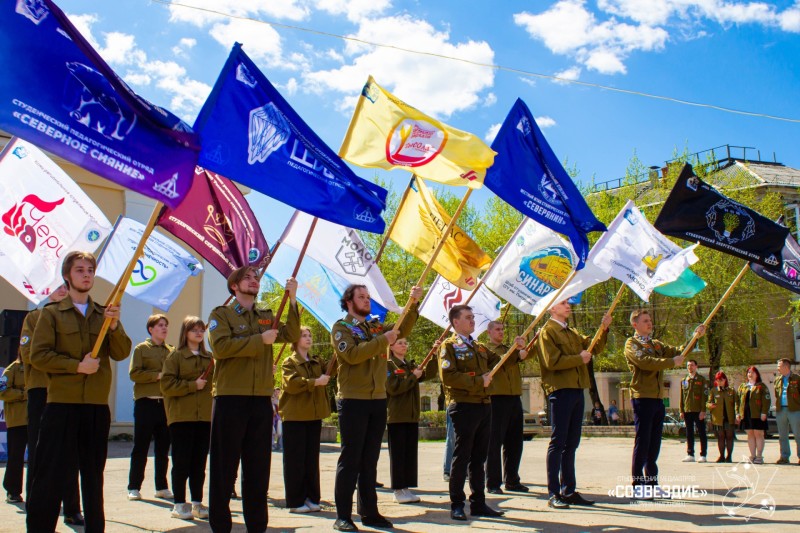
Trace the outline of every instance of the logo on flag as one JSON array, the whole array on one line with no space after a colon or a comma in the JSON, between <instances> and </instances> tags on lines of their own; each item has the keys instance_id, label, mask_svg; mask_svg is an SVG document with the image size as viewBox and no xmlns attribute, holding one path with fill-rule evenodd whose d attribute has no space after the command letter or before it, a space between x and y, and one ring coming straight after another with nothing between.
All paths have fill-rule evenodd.
<instances>
[{"instance_id":1,"label":"logo on flag","mask_svg":"<svg viewBox=\"0 0 800 533\"><path fill-rule=\"evenodd\" d=\"M755 234L755 220L747 213L743 207L726 199L722 199L711 207L706 214L706 219L710 230L713 231L718 240L732 244L749 239Z\"/></svg>"},{"instance_id":2,"label":"logo on flag","mask_svg":"<svg viewBox=\"0 0 800 533\"><path fill-rule=\"evenodd\" d=\"M656 257L654 248L650 248L648 252L642 259L642 263L644 263L647 268L646 272L647 276L652 278L654 276L659 265L664 258L664 254L659 253Z\"/></svg>"},{"instance_id":3,"label":"logo on flag","mask_svg":"<svg viewBox=\"0 0 800 533\"><path fill-rule=\"evenodd\" d=\"M460 304L463 300L463 296L462 289L456 286L453 290L444 294L442 300L442 304L445 310L449 311L455 305ZM450 285L447 282L442 285Z\"/></svg>"},{"instance_id":4,"label":"logo on flag","mask_svg":"<svg viewBox=\"0 0 800 533\"><path fill-rule=\"evenodd\" d=\"M137 261L137 265L132 272L130 280L130 284L135 287L138 286L145 285L155 280L157 275L157 271L152 265L145 265L143 260L141 259Z\"/></svg>"},{"instance_id":5,"label":"logo on flag","mask_svg":"<svg viewBox=\"0 0 800 533\"><path fill-rule=\"evenodd\" d=\"M244 84L250 88L254 88L257 84L257 80L252 76L247 68L243 63L239 63L236 69L236 79Z\"/></svg>"},{"instance_id":6,"label":"logo on flag","mask_svg":"<svg viewBox=\"0 0 800 533\"><path fill-rule=\"evenodd\" d=\"M274 104L271 102L263 106L250 111L250 116L248 158L248 162L251 166L257 162L264 163L268 157L288 141L290 133L290 127L286 120Z\"/></svg>"},{"instance_id":7,"label":"logo on flag","mask_svg":"<svg viewBox=\"0 0 800 533\"><path fill-rule=\"evenodd\" d=\"M136 115L132 109L117 99L113 88L109 82L100 72L85 64L74 61L66 63L66 67L72 76L65 78L64 96L66 100L64 105L69 111L70 118L93 131L99 133L108 139L123 141L132 131L136 123Z\"/></svg>"},{"instance_id":8,"label":"logo on flag","mask_svg":"<svg viewBox=\"0 0 800 533\"><path fill-rule=\"evenodd\" d=\"M420 307L420 314L445 329L450 325L448 315L453 306L462 304L469 299L469 305L472 309L475 316L475 330L472 334L476 337L486 330L490 321L498 317L501 304L499 299L484 286L479 287L474 295L471 291L462 289L438 275Z\"/></svg>"},{"instance_id":9,"label":"logo on flag","mask_svg":"<svg viewBox=\"0 0 800 533\"><path fill-rule=\"evenodd\" d=\"M341 267L346 273L365 277L373 263L373 256L360 239L354 237L354 231L349 228L347 236L343 237L340 248L335 257Z\"/></svg>"},{"instance_id":10,"label":"logo on flag","mask_svg":"<svg viewBox=\"0 0 800 533\"><path fill-rule=\"evenodd\" d=\"M559 197L559 195L554 186L553 180L546 174L543 174L539 184L538 189L543 198L553 207L558 207L563 205L563 203Z\"/></svg>"},{"instance_id":11,"label":"logo on flag","mask_svg":"<svg viewBox=\"0 0 800 533\"><path fill-rule=\"evenodd\" d=\"M49 213L64 202L64 198L51 202L45 201L34 194L26 195L20 204L16 204L1 216L5 233L11 236L16 236L32 254L37 243L36 234L48 237L45 241L51 249L57 249L61 246L57 234L51 234L50 229L46 223L42 222L45 218L44 213ZM23 216L27 213L28 219ZM29 218L31 223L28 223Z\"/></svg>"},{"instance_id":12,"label":"logo on flag","mask_svg":"<svg viewBox=\"0 0 800 533\"><path fill-rule=\"evenodd\" d=\"M444 130L425 120L416 120L409 118L405 118L392 129L387 140L386 151L387 161L393 165L415 167L426 164L440 154L447 141L447 135Z\"/></svg>"},{"instance_id":13,"label":"logo on flag","mask_svg":"<svg viewBox=\"0 0 800 533\"><path fill-rule=\"evenodd\" d=\"M523 258L520 265L517 281L529 291L534 297L539 298L548 294L562 285L573 268L572 257L570 250L563 246L554 246L538 250Z\"/></svg>"},{"instance_id":14,"label":"logo on flag","mask_svg":"<svg viewBox=\"0 0 800 533\"><path fill-rule=\"evenodd\" d=\"M37 25L50 13L42 0L17 0L16 7L16 13L23 15Z\"/></svg>"}]
</instances>

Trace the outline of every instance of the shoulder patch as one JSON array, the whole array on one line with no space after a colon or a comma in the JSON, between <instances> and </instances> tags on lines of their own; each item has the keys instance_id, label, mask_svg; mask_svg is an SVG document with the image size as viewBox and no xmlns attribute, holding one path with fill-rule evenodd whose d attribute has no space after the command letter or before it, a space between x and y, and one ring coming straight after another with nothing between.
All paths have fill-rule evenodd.
<instances>
[{"instance_id":1,"label":"shoulder patch","mask_svg":"<svg viewBox=\"0 0 800 533\"><path fill-rule=\"evenodd\" d=\"M347 342L343 341L341 341L338 345L337 347L340 352L344 351L347 347Z\"/></svg>"},{"instance_id":2,"label":"shoulder patch","mask_svg":"<svg viewBox=\"0 0 800 533\"><path fill-rule=\"evenodd\" d=\"M334 336L334 340L337 341L338 341L342 338L342 334L341 331L337 331Z\"/></svg>"},{"instance_id":3,"label":"shoulder patch","mask_svg":"<svg viewBox=\"0 0 800 533\"><path fill-rule=\"evenodd\" d=\"M213 319L209 322L208 327L209 331L211 331L215 330L218 325L218 324L217 320Z\"/></svg>"},{"instance_id":4,"label":"shoulder patch","mask_svg":"<svg viewBox=\"0 0 800 533\"><path fill-rule=\"evenodd\" d=\"M29 342L30 338L27 336L22 336L20 339L20 345L25 345Z\"/></svg>"},{"instance_id":5,"label":"shoulder patch","mask_svg":"<svg viewBox=\"0 0 800 533\"><path fill-rule=\"evenodd\" d=\"M447 359L443 359L441 364L441 368L446 369L450 368L451 364L450 360Z\"/></svg>"}]
</instances>

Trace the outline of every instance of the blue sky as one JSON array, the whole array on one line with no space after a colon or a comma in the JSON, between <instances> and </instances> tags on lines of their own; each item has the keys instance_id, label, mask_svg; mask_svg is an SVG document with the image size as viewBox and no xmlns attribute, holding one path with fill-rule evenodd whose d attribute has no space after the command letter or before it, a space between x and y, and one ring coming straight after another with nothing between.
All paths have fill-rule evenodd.
<instances>
[{"instance_id":1,"label":"blue sky","mask_svg":"<svg viewBox=\"0 0 800 533\"><path fill-rule=\"evenodd\" d=\"M799 120L800 0L761 2L730 0L584 0L478 2L474 1L332 0L181 0L180 4L214 10L234 17L147 0L55 0L114 69L141 95L172 110L191 124L216 79L234 41L242 42L245 50L309 124L336 151L345 133L356 97L368 75L414 107L489 141L517 97L526 101L558 156L578 168L580 180L606 181L622 177L634 151L645 165L661 165L676 149L694 152L724 144L757 147L765 160L775 151L779 162L800 168L800 123L739 115L524 75L504 69L519 70ZM249 198L271 243L276 239L291 211L256 193ZM348 41L307 31L269 25L257 21L277 23L505 67L501 70ZM399 191L407 183L407 172L385 173ZM491 193L485 189L472 197L481 206ZM369 179L375 171L357 168L358 175Z\"/></svg>"}]
</instances>

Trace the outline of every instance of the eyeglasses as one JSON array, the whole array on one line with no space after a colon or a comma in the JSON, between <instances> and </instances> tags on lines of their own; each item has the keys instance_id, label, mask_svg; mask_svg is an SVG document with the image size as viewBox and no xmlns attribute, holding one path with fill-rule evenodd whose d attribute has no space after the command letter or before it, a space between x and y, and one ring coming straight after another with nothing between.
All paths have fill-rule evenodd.
<instances>
[{"instance_id":1,"label":"eyeglasses","mask_svg":"<svg viewBox=\"0 0 800 533\"><path fill-rule=\"evenodd\" d=\"M189 330L192 333L204 334L205 332L205 328L196 328Z\"/></svg>"}]
</instances>

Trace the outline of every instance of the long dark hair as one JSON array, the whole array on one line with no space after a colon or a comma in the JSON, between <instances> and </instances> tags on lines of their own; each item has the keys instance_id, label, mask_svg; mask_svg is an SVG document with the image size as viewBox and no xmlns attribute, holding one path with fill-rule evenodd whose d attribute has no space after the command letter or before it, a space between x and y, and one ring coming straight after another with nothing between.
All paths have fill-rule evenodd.
<instances>
[{"instance_id":1,"label":"long dark hair","mask_svg":"<svg viewBox=\"0 0 800 533\"><path fill-rule=\"evenodd\" d=\"M756 375L757 376L756 381L756 383L763 383L762 380L759 370L755 366L751 366L747 368L747 370L745 376L746 377L747 372L753 371Z\"/></svg>"}]
</instances>

